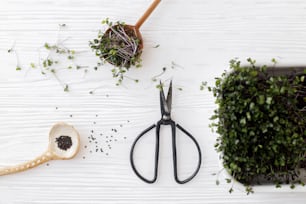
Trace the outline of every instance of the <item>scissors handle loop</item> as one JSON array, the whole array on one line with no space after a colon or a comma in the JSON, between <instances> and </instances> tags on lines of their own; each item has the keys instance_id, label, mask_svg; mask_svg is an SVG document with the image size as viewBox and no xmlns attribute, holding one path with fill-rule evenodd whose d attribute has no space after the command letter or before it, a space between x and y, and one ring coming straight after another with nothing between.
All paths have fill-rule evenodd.
<instances>
[{"instance_id":1,"label":"scissors handle loop","mask_svg":"<svg viewBox=\"0 0 306 204\"><path fill-rule=\"evenodd\" d=\"M177 163L176 148L176 136L172 134L173 138L172 141L173 149L173 153L174 171L174 175L176 182L180 184L184 184L190 181L196 176L200 169L202 160L202 156L200 147L198 143L194 137L186 130L181 126L178 124L176 124L176 127L180 130L192 140L195 145L197 149L198 155L198 161L196 169L191 176L184 180L180 180L178 177Z\"/></svg>"},{"instance_id":2,"label":"scissors handle loop","mask_svg":"<svg viewBox=\"0 0 306 204\"><path fill-rule=\"evenodd\" d=\"M184 184L190 181L196 176L200 169L201 165L202 157L200 147L196 140L195 139L191 134L178 124L175 124L175 122L171 120L160 120L155 126L155 124L151 126L142 132L135 140L132 146L130 154L130 162L133 170L138 177L145 182L150 184L154 183L157 179L158 173L159 149L160 137L160 129L161 125L169 125L171 126L172 136L172 147L173 157L174 177L175 181L180 184ZM198 163L196 169L191 176L184 180L180 180L178 176L177 159L176 137L176 127L180 130L192 140L195 145L197 149L198 155ZM137 143L140 139L142 137L148 132L152 130L154 128L156 128L156 135L155 152L154 171L154 175L152 180L148 179L142 176L136 168L134 161L134 150Z\"/></svg>"},{"instance_id":3,"label":"scissors handle loop","mask_svg":"<svg viewBox=\"0 0 306 204\"><path fill-rule=\"evenodd\" d=\"M150 180L145 178L140 174L135 165L134 160L134 150L136 145L140 138L144 136L147 132L151 131L152 129L156 127L155 123L142 132L135 140L132 145L130 153L130 162L133 170L138 177L145 182L150 184L155 182L157 180L158 168L159 150L159 138L156 133L155 155L154 173L154 175L153 179Z\"/></svg>"}]
</instances>

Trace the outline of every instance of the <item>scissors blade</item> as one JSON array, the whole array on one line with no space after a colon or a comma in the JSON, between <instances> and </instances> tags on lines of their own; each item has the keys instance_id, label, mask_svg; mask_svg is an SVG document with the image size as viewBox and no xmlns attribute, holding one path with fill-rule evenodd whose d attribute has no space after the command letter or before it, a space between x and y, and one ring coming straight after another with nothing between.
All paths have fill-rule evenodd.
<instances>
[{"instance_id":1,"label":"scissors blade","mask_svg":"<svg viewBox=\"0 0 306 204\"><path fill-rule=\"evenodd\" d=\"M170 114L172 106L172 81L171 79L168 91L167 98L166 100L169 113Z\"/></svg>"},{"instance_id":2,"label":"scissors blade","mask_svg":"<svg viewBox=\"0 0 306 204\"><path fill-rule=\"evenodd\" d=\"M167 115L171 114L170 113L168 106L167 101L165 97L165 96L162 83L161 82L160 80L160 102L161 114L162 116Z\"/></svg>"}]
</instances>

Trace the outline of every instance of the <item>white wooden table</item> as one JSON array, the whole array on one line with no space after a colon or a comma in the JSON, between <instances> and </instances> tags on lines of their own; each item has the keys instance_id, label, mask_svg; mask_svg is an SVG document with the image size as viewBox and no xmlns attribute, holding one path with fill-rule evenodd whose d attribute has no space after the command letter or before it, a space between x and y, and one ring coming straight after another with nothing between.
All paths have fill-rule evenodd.
<instances>
[{"instance_id":1,"label":"white wooden table","mask_svg":"<svg viewBox=\"0 0 306 204\"><path fill-rule=\"evenodd\" d=\"M81 150L75 159L67 161L52 161L35 169L18 174L0 177L0 203L121 203L199 204L210 203L305 203L306 188L299 187L292 192L287 185L278 190L272 186L255 188L255 194L247 196L239 184L235 184L233 193L229 195L228 191L232 184L225 184L223 173L220 174L221 185L215 185L216 176L211 175L222 169L213 145L217 136L208 129L209 118L215 107L212 94L198 90L202 80L212 84L215 77L228 67L228 60L237 57L243 60L250 56L262 64L270 62L271 58L275 58L281 64L305 64L306 44L306 2L302 0L213 0L163 0L157 9L141 29L145 43L143 55L143 68L129 71L129 76L140 79L140 84L135 84L127 79L122 87L116 87L108 64L98 71L89 70L85 77L82 71L62 71L59 77L70 85L70 92L66 93L53 77L40 75L36 69L26 72L30 62L37 60L37 48L47 42L56 42L58 24L67 24L60 37L70 36L65 45L84 52L78 57L79 62L93 67L97 60L88 47L88 41L95 37L103 19L107 17L114 21L121 20L133 24L151 2L150 0L59 0L2 0L0 5L0 166L8 166L32 159L40 154L47 148L49 128L57 121L64 121L72 124L80 131L82 144ZM183 88L183 92L175 89L173 103L173 118L193 134L199 142L203 153L203 165L197 177L191 182L185 185L177 185L173 180L170 132L167 128L163 129L162 134L159 176L157 183L149 185L138 179L132 171L129 162L129 149L137 134L160 118L158 91L150 80L152 76L159 74L165 65L170 70L164 78L172 77L176 88ZM196 159L193 147L188 140L178 139L181 174L187 176L194 167ZM146 175L152 174L153 162L153 139L147 138L138 149L138 164ZM17 72L15 55L6 51L15 43L23 70ZM92 131L104 152L96 152L96 144L90 143L88 138ZM88 92L97 86L103 86L92 95ZM171 69L172 61L182 66ZM152 48L159 43L160 48Z\"/></svg>"}]
</instances>

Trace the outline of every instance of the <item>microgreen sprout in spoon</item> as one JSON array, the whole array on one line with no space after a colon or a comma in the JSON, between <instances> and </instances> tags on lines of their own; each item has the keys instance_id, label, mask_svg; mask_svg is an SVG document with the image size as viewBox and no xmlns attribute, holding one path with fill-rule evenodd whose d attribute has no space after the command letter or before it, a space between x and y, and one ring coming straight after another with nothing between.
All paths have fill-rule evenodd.
<instances>
[{"instance_id":1,"label":"microgreen sprout in spoon","mask_svg":"<svg viewBox=\"0 0 306 204\"><path fill-rule=\"evenodd\" d=\"M114 78L118 78L117 86L122 82L124 75L129 69L132 66L140 67L141 59L140 57L142 52L143 46L143 42L141 34L139 30L142 25L149 16L157 6L161 0L154 0L146 11L137 22L135 25L128 25L122 22L113 23L106 19L102 21L102 24L106 24L109 28L104 33L100 31L97 38L89 42L90 46L97 56L102 60L114 65L112 72Z\"/></svg>"},{"instance_id":2,"label":"microgreen sprout in spoon","mask_svg":"<svg viewBox=\"0 0 306 204\"><path fill-rule=\"evenodd\" d=\"M102 24L108 24L109 28L103 35L101 34L98 35L98 39L94 39L90 44L91 47L100 58L118 67L124 68L128 69L130 66L134 65L139 68L141 60L140 59L141 49L140 45L141 41L137 36L134 30L128 27L122 22L117 22L114 24L107 19L102 21ZM118 72L113 74L119 74Z\"/></svg>"},{"instance_id":3,"label":"microgreen sprout in spoon","mask_svg":"<svg viewBox=\"0 0 306 204\"><path fill-rule=\"evenodd\" d=\"M101 22L104 24L108 24L109 28L104 34L99 33L98 38L90 42L90 47L94 50L96 55L99 56L102 61L106 61L115 66L111 71L114 78L118 78L118 85L121 84L125 74L131 66L141 67L141 60L140 56L142 51L140 45L142 40L136 35L135 31L121 22L117 22L114 24L107 19Z\"/></svg>"}]
</instances>

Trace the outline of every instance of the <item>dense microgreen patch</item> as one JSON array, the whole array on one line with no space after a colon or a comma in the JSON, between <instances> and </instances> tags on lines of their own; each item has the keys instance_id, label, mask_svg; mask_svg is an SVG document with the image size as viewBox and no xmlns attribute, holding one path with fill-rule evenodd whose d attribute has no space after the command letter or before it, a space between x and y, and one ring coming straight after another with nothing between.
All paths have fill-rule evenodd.
<instances>
[{"instance_id":1,"label":"dense microgreen patch","mask_svg":"<svg viewBox=\"0 0 306 204\"><path fill-rule=\"evenodd\" d=\"M215 101L218 106L211 118L214 122L210 125L219 134L215 147L217 151L221 153L221 157L225 168L234 179L244 184L248 193L253 193L252 185L256 183L265 182L274 182L278 188L283 183L291 183L291 189L298 183L303 184L299 179L300 171L301 167L305 167L306 140L306 70L297 72L299 71L288 70L287 74L283 75L275 74L278 70L265 66L257 67L254 60L248 58L249 66L241 66L240 60L230 60L230 71L222 73L221 77L215 79L215 86L208 89L213 92L216 99ZM204 81L200 88L203 89L207 85Z\"/></svg>"}]
</instances>

